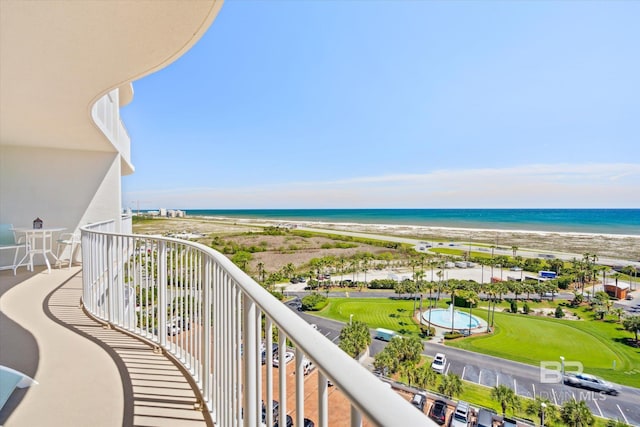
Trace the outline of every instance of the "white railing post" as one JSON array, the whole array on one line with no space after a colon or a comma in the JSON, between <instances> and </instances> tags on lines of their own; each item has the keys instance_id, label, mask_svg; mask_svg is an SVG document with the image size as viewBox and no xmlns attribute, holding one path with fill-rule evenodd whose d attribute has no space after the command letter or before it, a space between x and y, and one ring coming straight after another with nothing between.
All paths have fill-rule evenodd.
<instances>
[{"instance_id":1,"label":"white railing post","mask_svg":"<svg viewBox=\"0 0 640 427\"><path fill-rule=\"evenodd\" d=\"M106 263L105 278L106 276L106 291L108 295L107 299L108 301L108 321L113 324L117 324L117 320L115 318L115 309L117 302L117 294L114 283L113 244L114 236L107 236Z\"/></svg>"},{"instance_id":2,"label":"white railing post","mask_svg":"<svg viewBox=\"0 0 640 427\"><path fill-rule=\"evenodd\" d=\"M274 397L273 392L273 323L270 317L266 315L265 334L265 352L266 388L265 405L268 402L270 408ZM273 413L272 409L267 411L266 416L266 423L271 426L274 424Z\"/></svg>"},{"instance_id":3,"label":"white railing post","mask_svg":"<svg viewBox=\"0 0 640 427\"><path fill-rule=\"evenodd\" d=\"M285 332L282 328L278 328L278 335L279 344L278 353L278 363L279 391L279 420L286 421L286 417L287 407L286 402L287 392L286 369L286 353L287 349L286 342L286 336Z\"/></svg>"},{"instance_id":4,"label":"white railing post","mask_svg":"<svg viewBox=\"0 0 640 427\"><path fill-rule=\"evenodd\" d=\"M296 418L295 425L303 425L304 415L304 377L305 375L303 363L304 359L304 355L302 351L299 347L296 347L295 358L296 368L295 372L296 414ZM284 425L284 421L280 421L279 425Z\"/></svg>"},{"instance_id":5,"label":"white railing post","mask_svg":"<svg viewBox=\"0 0 640 427\"><path fill-rule=\"evenodd\" d=\"M318 373L318 427L328 427L328 380L326 376L320 370Z\"/></svg>"},{"instance_id":6,"label":"white railing post","mask_svg":"<svg viewBox=\"0 0 640 427\"><path fill-rule=\"evenodd\" d=\"M206 402L211 406L210 410L212 413L213 421L217 422L216 418L218 414L212 400L211 367L211 341L212 315L211 280L213 273L213 267L211 259L205 259L204 264L202 286L203 300L201 304L203 316L201 321L202 323L201 328L202 332L201 337L201 348L202 352L201 359L201 373L203 393Z\"/></svg>"},{"instance_id":7,"label":"white railing post","mask_svg":"<svg viewBox=\"0 0 640 427\"><path fill-rule=\"evenodd\" d=\"M353 427L362 427L362 416L358 410L355 406L351 405L351 421L350 426Z\"/></svg>"},{"instance_id":8,"label":"white railing post","mask_svg":"<svg viewBox=\"0 0 640 427\"><path fill-rule=\"evenodd\" d=\"M167 332L168 334L167 311L168 304L167 297L167 258L166 243L162 240L158 241L157 256L157 280L156 284L158 291L158 305L157 312L158 328L157 335L159 340L159 344L163 347L167 347ZM152 282L153 280L153 270L152 273Z\"/></svg>"},{"instance_id":9,"label":"white railing post","mask_svg":"<svg viewBox=\"0 0 640 427\"><path fill-rule=\"evenodd\" d=\"M255 323L256 309L256 305L251 299L244 296L243 301L244 323L243 343L244 347L243 351L244 355L244 379L243 383L244 399L244 427L257 427L258 410L258 406L256 388L257 378L255 341L256 333Z\"/></svg>"}]
</instances>

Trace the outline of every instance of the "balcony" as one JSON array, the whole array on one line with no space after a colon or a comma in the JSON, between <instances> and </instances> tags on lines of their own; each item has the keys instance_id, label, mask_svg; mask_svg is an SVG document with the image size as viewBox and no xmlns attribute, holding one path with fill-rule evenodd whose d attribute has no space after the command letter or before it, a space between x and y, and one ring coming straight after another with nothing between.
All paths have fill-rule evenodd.
<instances>
[{"instance_id":1,"label":"balcony","mask_svg":"<svg viewBox=\"0 0 640 427\"><path fill-rule=\"evenodd\" d=\"M316 426L405 425L435 425L409 403L263 289L225 257L205 246L176 239L117 234L109 230L115 227L109 222L83 228L82 268L54 269L51 274L31 273L22 268L14 280L10 272L2 272L2 342L12 342L11 349L0 352L0 364L7 364L35 378L40 384L16 392L0 415L6 425L45 425L48 414L59 413L66 425L83 425L87 419L99 420L98 425L146 425L213 424L221 426L252 426L273 425L275 418L290 415L295 425L302 426L305 418L313 420ZM296 356L282 368L273 367L274 357L284 361L287 350ZM278 410L262 409L262 402L279 401ZM269 348L278 343L278 353L267 351L262 365L262 348ZM307 362L314 367L309 373Z\"/></svg>"}]
</instances>

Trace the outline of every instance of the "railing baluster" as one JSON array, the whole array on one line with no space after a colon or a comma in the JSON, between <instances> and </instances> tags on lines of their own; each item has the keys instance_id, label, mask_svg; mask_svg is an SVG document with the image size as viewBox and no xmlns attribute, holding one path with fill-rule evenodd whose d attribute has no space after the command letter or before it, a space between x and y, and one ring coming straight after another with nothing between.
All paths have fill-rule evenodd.
<instances>
[{"instance_id":1,"label":"railing baluster","mask_svg":"<svg viewBox=\"0 0 640 427\"><path fill-rule=\"evenodd\" d=\"M318 427L328 427L328 380L326 376L320 370L318 373Z\"/></svg>"},{"instance_id":2,"label":"railing baluster","mask_svg":"<svg viewBox=\"0 0 640 427\"><path fill-rule=\"evenodd\" d=\"M295 362L296 366L295 373L295 389L296 401L296 425L303 425L304 413L304 378L305 374L303 365L304 359L304 355L302 351L299 347L296 347L295 356Z\"/></svg>"},{"instance_id":3,"label":"railing baluster","mask_svg":"<svg viewBox=\"0 0 640 427\"><path fill-rule=\"evenodd\" d=\"M257 406L256 378L255 341L256 330L255 326L256 306L254 302L248 298L244 298L244 302L243 306L244 316L243 322L244 326L243 341L244 348L243 352L244 366L244 396L244 418L243 423L245 427L257 427L256 420L258 416Z\"/></svg>"},{"instance_id":4,"label":"railing baluster","mask_svg":"<svg viewBox=\"0 0 640 427\"><path fill-rule=\"evenodd\" d=\"M362 417L360 413L356 407L352 405L351 406L351 424L350 422L351 427L362 427Z\"/></svg>"}]
</instances>

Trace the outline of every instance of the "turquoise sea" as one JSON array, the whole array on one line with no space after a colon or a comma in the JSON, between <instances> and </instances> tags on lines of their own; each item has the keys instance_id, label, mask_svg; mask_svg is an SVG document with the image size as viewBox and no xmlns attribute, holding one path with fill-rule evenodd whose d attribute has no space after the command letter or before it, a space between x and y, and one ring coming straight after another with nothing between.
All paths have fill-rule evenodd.
<instances>
[{"instance_id":1,"label":"turquoise sea","mask_svg":"<svg viewBox=\"0 0 640 427\"><path fill-rule=\"evenodd\" d=\"M188 216L213 216L233 218L249 218L292 221L311 221L374 224L388 224L485 229L569 232L632 235L640 236L640 209L260 209L250 210L185 210Z\"/></svg>"}]
</instances>

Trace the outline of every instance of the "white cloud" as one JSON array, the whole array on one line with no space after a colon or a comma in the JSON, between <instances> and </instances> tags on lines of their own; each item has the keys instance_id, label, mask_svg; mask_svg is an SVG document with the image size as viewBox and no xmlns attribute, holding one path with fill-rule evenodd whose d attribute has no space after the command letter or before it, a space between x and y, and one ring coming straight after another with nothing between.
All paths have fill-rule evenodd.
<instances>
[{"instance_id":1,"label":"white cloud","mask_svg":"<svg viewBox=\"0 0 640 427\"><path fill-rule=\"evenodd\" d=\"M163 191L125 193L125 205L132 206L129 201L144 200L150 209L159 206L191 209L298 208L474 208L586 207L619 208L639 206L640 182L640 164L547 164L505 167L501 169L438 170L423 174L404 174L360 177L322 182L300 182L242 187L175 188Z\"/></svg>"}]
</instances>

